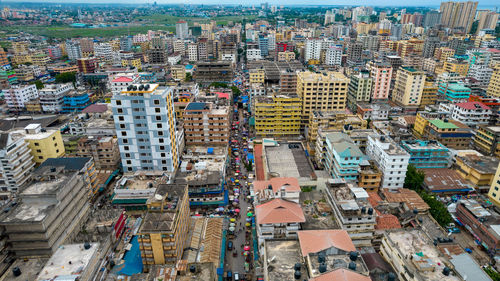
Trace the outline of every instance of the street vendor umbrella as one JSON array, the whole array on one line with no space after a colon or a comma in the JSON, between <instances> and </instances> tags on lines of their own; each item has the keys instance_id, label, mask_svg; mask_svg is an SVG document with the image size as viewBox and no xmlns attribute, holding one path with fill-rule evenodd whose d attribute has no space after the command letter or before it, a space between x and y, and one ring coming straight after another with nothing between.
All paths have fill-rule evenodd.
<instances>
[{"instance_id":1,"label":"street vendor umbrella","mask_svg":"<svg viewBox=\"0 0 500 281\"><path fill-rule=\"evenodd\" d=\"M201 214L195 214L195 216L201 216Z\"/></svg>"},{"instance_id":2,"label":"street vendor umbrella","mask_svg":"<svg viewBox=\"0 0 500 281\"><path fill-rule=\"evenodd\" d=\"M238 203L239 201L240 200L236 198L235 197L234 202Z\"/></svg>"},{"instance_id":3,"label":"street vendor umbrella","mask_svg":"<svg viewBox=\"0 0 500 281\"><path fill-rule=\"evenodd\" d=\"M250 212L248 212L247 215L248 217L252 217L254 215Z\"/></svg>"},{"instance_id":4,"label":"street vendor umbrella","mask_svg":"<svg viewBox=\"0 0 500 281\"><path fill-rule=\"evenodd\" d=\"M243 252L244 256L248 256L248 252L244 252L244 254Z\"/></svg>"},{"instance_id":5,"label":"street vendor umbrella","mask_svg":"<svg viewBox=\"0 0 500 281\"><path fill-rule=\"evenodd\" d=\"M248 228L251 224L250 223L246 223L246 225Z\"/></svg>"},{"instance_id":6,"label":"street vendor umbrella","mask_svg":"<svg viewBox=\"0 0 500 281\"><path fill-rule=\"evenodd\" d=\"M230 223L229 226L231 227L235 227L236 224L234 223Z\"/></svg>"},{"instance_id":7,"label":"street vendor umbrella","mask_svg":"<svg viewBox=\"0 0 500 281\"><path fill-rule=\"evenodd\" d=\"M239 141L235 140L232 140L233 143L237 143Z\"/></svg>"},{"instance_id":8,"label":"street vendor umbrella","mask_svg":"<svg viewBox=\"0 0 500 281\"><path fill-rule=\"evenodd\" d=\"M239 157L236 157L235 160L238 161L239 161Z\"/></svg>"},{"instance_id":9,"label":"street vendor umbrella","mask_svg":"<svg viewBox=\"0 0 500 281\"><path fill-rule=\"evenodd\" d=\"M234 232L235 231L235 227L229 227L229 231Z\"/></svg>"},{"instance_id":10,"label":"street vendor umbrella","mask_svg":"<svg viewBox=\"0 0 500 281\"><path fill-rule=\"evenodd\" d=\"M248 222L251 222L252 219L250 218L246 218L247 223Z\"/></svg>"},{"instance_id":11,"label":"street vendor umbrella","mask_svg":"<svg viewBox=\"0 0 500 281\"><path fill-rule=\"evenodd\" d=\"M232 206L238 206L238 203L236 202L231 203L234 205Z\"/></svg>"},{"instance_id":12,"label":"street vendor umbrella","mask_svg":"<svg viewBox=\"0 0 500 281\"><path fill-rule=\"evenodd\" d=\"M251 250L250 249L250 247L248 246L244 246L244 250L247 251Z\"/></svg>"},{"instance_id":13,"label":"street vendor umbrella","mask_svg":"<svg viewBox=\"0 0 500 281\"><path fill-rule=\"evenodd\" d=\"M237 126L240 122L238 122L240 121L236 122Z\"/></svg>"},{"instance_id":14,"label":"street vendor umbrella","mask_svg":"<svg viewBox=\"0 0 500 281\"><path fill-rule=\"evenodd\" d=\"M236 173L240 173L240 170L236 170Z\"/></svg>"},{"instance_id":15,"label":"street vendor umbrella","mask_svg":"<svg viewBox=\"0 0 500 281\"><path fill-rule=\"evenodd\" d=\"M238 179L234 181L237 183L240 181Z\"/></svg>"},{"instance_id":16,"label":"street vendor umbrella","mask_svg":"<svg viewBox=\"0 0 500 281\"><path fill-rule=\"evenodd\" d=\"M252 197L249 195L246 197L249 199Z\"/></svg>"},{"instance_id":17,"label":"street vendor umbrella","mask_svg":"<svg viewBox=\"0 0 500 281\"><path fill-rule=\"evenodd\" d=\"M235 209L234 211L237 213L241 212L240 211L240 209Z\"/></svg>"},{"instance_id":18,"label":"street vendor umbrella","mask_svg":"<svg viewBox=\"0 0 500 281\"><path fill-rule=\"evenodd\" d=\"M230 220L231 222L235 222L237 220L235 218L231 218Z\"/></svg>"}]
</instances>

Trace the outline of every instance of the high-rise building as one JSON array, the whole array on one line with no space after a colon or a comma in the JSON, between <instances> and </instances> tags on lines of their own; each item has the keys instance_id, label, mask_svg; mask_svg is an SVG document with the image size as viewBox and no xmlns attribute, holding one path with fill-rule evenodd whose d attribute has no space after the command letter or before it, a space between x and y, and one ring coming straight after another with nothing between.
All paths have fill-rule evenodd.
<instances>
[{"instance_id":1,"label":"high-rise building","mask_svg":"<svg viewBox=\"0 0 500 281\"><path fill-rule=\"evenodd\" d=\"M389 96L390 87L392 76L392 72L393 70L390 64L375 62L371 61L367 66L370 71L373 80L372 93L372 100L387 100Z\"/></svg>"},{"instance_id":2,"label":"high-rise building","mask_svg":"<svg viewBox=\"0 0 500 281\"><path fill-rule=\"evenodd\" d=\"M408 67L400 67L400 69L398 70L395 84L392 96L392 100L398 104L405 106L416 106L420 105L423 90L426 77L425 72L421 71Z\"/></svg>"},{"instance_id":3,"label":"high-rise building","mask_svg":"<svg viewBox=\"0 0 500 281\"><path fill-rule=\"evenodd\" d=\"M184 39L188 37L189 33L188 24L187 22L183 20L180 20L176 22L176 36L181 39Z\"/></svg>"},{"instance_id":4,"label":"high-rise building","mask_svg":"<svg viewBox=\"0 0 500 281\"><path fill-rule=\"evenodd\" d=\"M35 85L31 85L25 86L21 85L17 86L17 85L3 90L3 95L7 105L10 110L16 111L20 111L24 110L25 104L30 101L38 98L39 96L38 91Z\"/></svg>"},{"instance_id":5,"label":"high-rise building","mask_svg":"<svg viewBox=\"0 0 500 281\"><path fill-rule=\"evenodd\" d=\"M441 13L438 11L429 11L424 15L423 26L423 27L427 27L431 28L439 24L441 20Z\"/></svg>"},{"instance_id":6,"label":"high-rise building","mask_svg":"<svg viewBox=\"0 0 500 281\"><path fill-rule=\"evenodd\" d=\"M2 133L0 136L0 188L4 193L5 191L16 192L26 184L28 183L34 166L33 157L30 152L28 145L21 136L15 136L11 133Z\"/></svg>"},{"instance_id":7,"label":"high-rise building","mask_svg":"<svg viewBox=\"0 0 500 281\"><path fill-rule=\"evenodd\" d=\"M460 32L464 34L469 32L473 23L476 12L478 2L466 1L468 2L454 2L450 1L448 2L442 2L440 7L440 11L442 14L441 20L441 24L452 29Z\"/></svg>"},{"instance_id":8,"label":"high-rise building","mask_svg":"<svg viewBox=\"0 0 500 281\"><path fill-rule=\"evenodd\" d=\"M341 65L342 63L342 48L338 46L332 46L328 48L327 47L325 54L325 62L323 62L327 65Z\"/></svg>"},{"instance_id":9,"label":"high-rise building","mask_svg":"<svg viewBox=\"0 0 500 281\"><path fill-rule=\"evenodd\" d=\"M149 171L158 170L172 172L177 168L179 161L179 154L176 133L177 135L173 103L172 88L159 88L159 84L136 84L129 86L119 94L115 94L112 99L112 108L119 148L122 161L123 168L125 172L131 172L140 170Z\"/></svg>"},{"instance_id":10,"label":"high-rise building","mask_svg":"<svg viewBox=\"0 0 500 281\"><path fill-rule=\"evenodd\" d=\"M496 65L494 68L493 74L491 76L487 91L487 95L491 96L500 97L500 64L496 64Z\"/></svg>"},{"instance_id":11,"label":"high-rise building","mask_svg":"<svg viewBox=\"0 0 500 281\"><path fill-rule=\"evenodd\" d=\"M82 57L82 55L80 43L79 41L75 41L68 40L65 44L66 50L67 56L68 54L68 59L72 60L76 60Z\"/></svg>"},{"instance_id":12,"label":"high-rise building","mask_svg":"<svg viewBox=\"0 0 500 281\"><path fill-rule=\"evenodd\" d=\"M125 51L130 51L132 50L133 42L133 36L125 36L121 37L119 42L120 44L120 50Z\"/></svg>"},{"instance_id":13,"label":"high-rise building","mask_svg":"<svg viewBox=\"0 0 500 281\"><path fill-rule=\"evenodd\" d=\"M229 112L230 110L228 106L218 106L211 103L199 102L191 102L186 107L183 114L185 141L186 145L226 145L229 141Z\"/></svg>"},{"instance_id":14,"label":"high-rise building","mask_svg":"<svg viewBox=\"0 0 500 281\"><path fill-rule=\"evenodd\" d=\"M495 205L500 206L500 164L497 169L494 177L492 181L491 186L488 193L488 197L492 200L491 201L495 203Z\"/></svg>"},{"instance_id":15,"label":"high-rise building","mask_svg":"<svg viewBox=\"0 0 500 281\"><path fill-rule=\"evenodd\" d=\"M267 35L264 35L262 34L258 36L258 43L259 49L261 50L261 54L264 58L265 57L269 55L269 39Z\"/></svg>"},{"instance_id":16,"label":"high-rise building","mask_svg":"<svg viewBox=\"0 0 500 281\"><path fill-rule=\"evenodd\" d=\"M275 137L299 135L300 134L301 114L302 103L300 98L295 94L285 95L274 94L270 96L255 97L254 105L255 123L255 131L258 136L271 136Z\"/></svg>"},{"instance_id":17,"label":"high-rise building","mask_svg":"<svg viewBox=\"0 0 500 281\"><path fill-rule=\"evenodd\" d=\"M31 154L35 163L40 164L50 158L57 158L63 156L65 152L64 144L63 143L61 134L59 130L48 130L42 129L41 124L30 124L21 131L14 131L13 133L24 138L24 139L31 151Z\"/></svg>"},{"instance_id":18,"label":"high-rise building","mask_svg":"<svg viewBox=\"0 0 500 281\"><path fill-rule=\"evenodd\" d=\"M93 73L96 71L97 67L97 59L95 58L83 57L85 58L81 58L77 59L78 72L83 73Z\"/></svg>"},{"instance_id":19,"label":"high-rise building","mask_svg":"<svg viewBox=\"0 0 500 281\"><path fill-rule=\"evenodd\" d=\"M476 33L478 33L483 29L495 29L499 18L499 13L489 10L479 10L477 14L477 18L479 21L477 28Z\"/></svg>"},{"instance_id":20,"label":"high-rise building","mask_svg":"<svg viewBox=\"0 0 500 281\"><path fill-rule=\"evenodd\" d=\"M94 43L93 39L89 38L81 38L80 41L82 56L85 57L89 57L94 55Z\"/></svg>"},{"instance_id":21,"label":"high-rise building","mask_svg":"<svg viewBox=\"0 0 500 281\"><path fill-rule=\"evenodd\" d=\"M167 61L167 53L166 51L164 38L160 37L156 36L158 37L153 37L151 40L151 48L152 49L148 50L149 63L154 64L165 64Z\"/></svg>"},{"instance_id":22,"label":"high-rise building","mask_svg":"<svg viewBox=\"0 0 500 281\"><path fill-rule=\"evenodd\" d=\"M302 121L301 126L304 127L307 125L311 112L316 111L332 111L345 110L346 106L347 90L349 80L346 76L339 72L326 72L322 73L304 72L299 72L297 75L297 93L300 98L302 98Z\"/></svg>"},{"instance_id":23,"label":"high-rise building","mask_svg":"<svg viewBox=\"0 0 500 281\"><path fill-rule=\"evenodd\" d=\"M347 60L353 62L357 62L361 61L361 57L363 49L363 44L359 42L349 42L347 48Z\"/></svg>"},{"instance_id":24,"label":"high-rise building","mask_svg":"<svg viewBox=\"0 0 500 281\"><path fill-rule=\"evenodd\" d=\"M355 113L357 107L357 103L362 102L369 102L371 97L372 91L372 79L369 72L364 70L356 74L351 76L348 88L347 103L348 108Z\"/></svg>"},{"instance_id":25,"label":"high-rise building","mask_svg":"<svg viewBox=\"0 0 500 281\"><path fill-rule=\"evenodd\" d=\"M423 46L423 50L422 55L424 58L429 58L434 56L435 49L440 45L440 39L437 37L427 37L425 41Z\"/></svg>"},{"instance_id":26,"label":"high-rise building","mask_svg":"<svg viewBox=\"0 0 500 281\"><path fill-rule=\"evenodd\" d=\"M94 45L94 56L102 61L109 62L113 61L113 52L111 44L107 42L103 42Z\"/></svg>"}]
</instances>

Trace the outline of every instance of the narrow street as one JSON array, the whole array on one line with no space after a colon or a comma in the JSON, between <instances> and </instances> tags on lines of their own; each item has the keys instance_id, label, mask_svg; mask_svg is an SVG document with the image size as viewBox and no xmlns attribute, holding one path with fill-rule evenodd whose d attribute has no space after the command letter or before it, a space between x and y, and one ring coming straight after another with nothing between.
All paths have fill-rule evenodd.
<instances>
[{"instance_id":1,"label":"narrow street","mask_svg":"<svg viewBox=\"0 0 500 281\"><path fill-rule=\"evenodd\" d=\"M228 230L228 234L226 246L226 258L225 263L226 267L225 271L231 271L234 279L235 273L238 273L240 280L254 280L245 278L251 278L253 258L253 243L251 221L251 216L247 216L250 211L253 216L253 209L249 195L249 187L247 179L249 173L246 168L248 148L248 124L245 109L238 108L236 104L233 108L233 118L231 121L231 129L230 144L231 154L230 165L227 170L227 179L230 199L227 210L240 210L236 215L230 215L230 226L234 225L234 233ZM232 250L229 250L228 245L231 241L233 245Z\"/></svg>"}]
</instances>

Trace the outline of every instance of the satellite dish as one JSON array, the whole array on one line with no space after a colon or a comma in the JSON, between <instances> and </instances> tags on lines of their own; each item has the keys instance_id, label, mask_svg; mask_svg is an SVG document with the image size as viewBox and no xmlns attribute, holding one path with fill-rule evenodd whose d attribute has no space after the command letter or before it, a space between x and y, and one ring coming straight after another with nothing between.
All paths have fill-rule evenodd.
<instances>
[{"instance_id":1,"label":"satellite dish","mask_svg":"<svg viewBox=\"0 0 500 281\"><path fill-rule=\"evenodd\" d=\"M162 195L158 194L155 194L155 199L158 200L162 200L163 199Z\"/></svg>"}]
</instances>

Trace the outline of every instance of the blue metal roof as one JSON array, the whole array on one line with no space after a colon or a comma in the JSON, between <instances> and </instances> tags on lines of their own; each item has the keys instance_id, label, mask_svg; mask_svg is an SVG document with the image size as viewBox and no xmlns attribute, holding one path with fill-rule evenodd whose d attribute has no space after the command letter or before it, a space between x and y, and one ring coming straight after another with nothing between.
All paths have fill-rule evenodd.
<instances>
[{"instance_id":1,"label":"blue metal roof","mask_svg":"<svg viewBox=\"0 0 500 281\"><path fill-rule=\"evenodd\" d=\"M186 106L186 110L201 110L205 109L206 105L206 103L200 102L191 102Z\"/></svg>"},{"instance_id":2,"label":"blue metal roof","mask_svg":"<svg viewBox=\"0 0 500 281\"><path fill-rule=\"evenodd\" d=\"M80 170L85 167L85 164L92 158L88 157L67 157L65 158L49 158L45 161L39 166L39 169L46 166L53 166L51 167L57 166L55 167L63 166L68 170Z\"/></svg>"}]
</instances>

